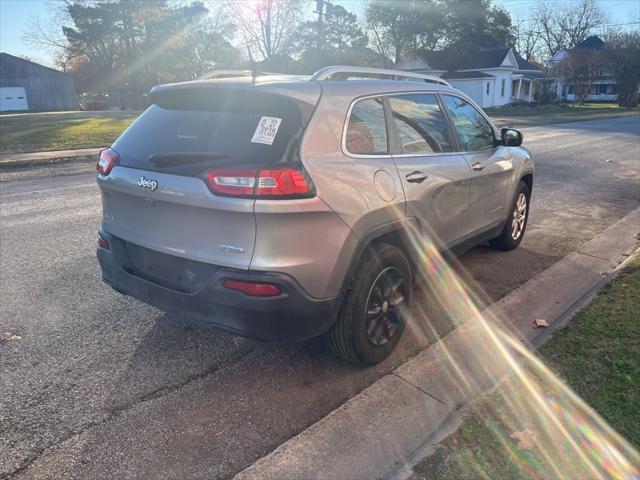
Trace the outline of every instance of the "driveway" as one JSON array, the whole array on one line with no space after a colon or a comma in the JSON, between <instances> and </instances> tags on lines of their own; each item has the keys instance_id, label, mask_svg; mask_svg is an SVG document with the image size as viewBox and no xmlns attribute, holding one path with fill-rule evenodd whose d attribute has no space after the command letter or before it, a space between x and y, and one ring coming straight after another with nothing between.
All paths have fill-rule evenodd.
<instances>
[{"instance_id":1,"label":"driveway","mask_svg":"<svg viewBox=\"0 0 640 480\"><path fill-rule=\"evenodd\" d=\"M0 306L0 332L10 331L23 338L0 345L0 477L36 478L72 476L80 478L225 478L231 476L320 418L453 328L440 320L436 308L415 321L415 334L406 336L392 356L380 365L365 370L338 361L316 340L301 344L265 345L188 323L116 293L101 283L95 256L96 233L101 211L92 166L78 164L65 167L63 175L53 167L0 173ZM537 160L531 215L527 233L519 249L506 253L479 246L461 257L455 267L485 304L500 298L611 225L640 204L640 120L637 116L524 129L525 143ZM428 292L420 291L416 298L421 305L431 305Z\"/></svg>"}]
</instances>

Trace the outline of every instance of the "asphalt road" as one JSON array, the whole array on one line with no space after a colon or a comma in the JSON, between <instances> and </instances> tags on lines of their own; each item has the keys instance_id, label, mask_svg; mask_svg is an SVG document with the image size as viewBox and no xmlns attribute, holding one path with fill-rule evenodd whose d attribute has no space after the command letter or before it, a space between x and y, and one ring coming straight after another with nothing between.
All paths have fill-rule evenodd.
<instances>
[{"instance_id":1,"label":"asphalt road","mask_svg":"<svg viewBox=\"0 0 640 480\"><path fill-rule=\"evenodd\" d=\"M94 250L101 208L91 165L74 164L20 171L0 171L0 333L13 332L23 338L0 344L0 477L37 478L228 478L326 414L452 328L434 309L414 320L416 334L406 335L396 352L385 363L365 370L335 360L319 341L275 346L265 345L188 323L112 291L101 283ZM479 246L461 257L456 268L486 303L499 298L569 253L640 205L640 117L621 118L525 129L525 143L537 160L531 215L527 233L519 249L507 254ZM427 292L416 296L422 305L431 303Z\"/></svg>"}]
</instances>

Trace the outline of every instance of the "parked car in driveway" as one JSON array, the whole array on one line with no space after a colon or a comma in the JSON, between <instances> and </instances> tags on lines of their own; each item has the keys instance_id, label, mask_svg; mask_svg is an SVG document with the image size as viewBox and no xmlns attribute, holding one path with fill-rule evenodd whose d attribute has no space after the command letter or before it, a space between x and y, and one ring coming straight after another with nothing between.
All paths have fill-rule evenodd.
<instances>
[{"instance_id":1,"label":"parked car in driveway","mask_svg":"<svg viewBox=\"0 0 640 480\"><path fill-rule=\"evenodd\" d=\"M409 230L435 242L440 249L460 252L486 240L501 250L516 249L526 230L534 167L530 154L521 146L523 135L512 129L497 130L478 106L440 78L396 71L353 67L326 67L310 77L268 75L255 77L248 73L155 87L150 94L151 106L99 157L97 178L104 206L97 251L104 281L117 290L178 316L197 319L228 331L266 341L303 340L323 334L336 355L359 364L374 364L389 356L404 331L417 264L406 239Z\"/></svg>"}]
</instances>

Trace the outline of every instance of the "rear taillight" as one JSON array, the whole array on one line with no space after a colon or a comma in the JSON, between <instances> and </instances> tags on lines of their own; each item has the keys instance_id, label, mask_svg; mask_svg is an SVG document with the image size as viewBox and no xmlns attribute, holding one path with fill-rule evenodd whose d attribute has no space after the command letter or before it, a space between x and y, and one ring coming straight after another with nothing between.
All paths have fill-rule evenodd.
<instances>
[{"instance_id":1,"label":"rear taillight","mask_svg":"<svg viewBox=\"0 0 640 480\"><path fill-rule=\"evenodd\" d=\"M110 246L108 241L105 239L99 234L98 233L98 238L97 243L99 248L106 250L110 250Z\"/></svg>"},{"instance_id":2,"label":"rear taillight","mask_svg":"<svg viewBox=\"0 0 640 480\"><path fill-rule=\"evenodd\" d=\"M119 159L118 154L114 151L110 149L106 149L101 151L99 160L96 166L98 172L103 175L108 175L111 171L114 166L118 163Z\"/></svg>"},{"instance_id":3,"label":"rear taillight","mask_svg":"<svg viewBox=\"0 0 640 480\"><path fill-rule=\"evenodd\" d=\"M239 280L226 279L223 284L224 287L228 289L236 290L251 296L268 297L280 295L281 291L279 286L273 284L238 281Z\"/></svg>"},{"instance_id":4,"label":"rear taillight","mask_svg":"<svg viewBox=\"0 0 640 480\"><path fill-rule=\"evenodd\" d=\"M221 195L238 196L253 196L255 193L255 187L258 171L254 169L217 169L206 173L207 182L212 191Z\"/></svg>"},{"instance_id":5,"label":"rear taillight","mask_svg":"<svg viewBox=\"0 0 640 480\"><path fill-rule=\"evenodd\" d=\"M299 170L289 167L277 169L218 169L207 172L206 177L209 188L216 194L228 196L274 198L301 197L314 196L313 187L307 176Z\"/></svg>"}]
</instances>

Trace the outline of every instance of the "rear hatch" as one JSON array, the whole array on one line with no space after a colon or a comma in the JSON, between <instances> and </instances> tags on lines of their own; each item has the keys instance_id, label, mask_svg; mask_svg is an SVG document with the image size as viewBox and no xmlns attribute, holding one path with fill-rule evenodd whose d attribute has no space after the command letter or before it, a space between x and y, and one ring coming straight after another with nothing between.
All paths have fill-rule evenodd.
<instances>
[{"instance_id":1,"label":"rear hatch","mask_svg":"<svg viewBox=\"0 0 640 480\"><path fill-rule=\"evenodd\" d=\"M254 213L255 199L214 194L207 182L207 173L215 169L278 168L299 163L298 148L305 121L314 106L286 96L247 88L233 88L210 85L206 88L179 88L162 90L151 95L152 104L121 136L111 147L118 157L115 167L106 175L98 174L103 204L103 229L128 242L160 252L206 263L248 270L255 243L256 225ZM148 265L152 269L161 267Z\"/></svg>"}]
</instances>

